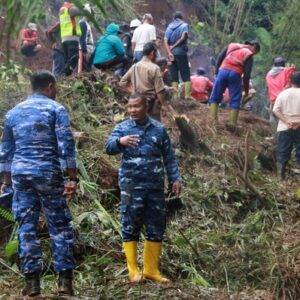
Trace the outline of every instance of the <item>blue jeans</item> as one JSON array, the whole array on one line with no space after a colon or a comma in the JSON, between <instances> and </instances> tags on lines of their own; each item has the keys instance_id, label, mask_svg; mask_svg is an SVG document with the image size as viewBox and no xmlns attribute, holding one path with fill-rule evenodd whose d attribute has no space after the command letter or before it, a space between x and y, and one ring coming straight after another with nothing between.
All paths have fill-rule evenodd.
<instances>
[{"instance_id":1,"label":"blue jeans","mask_svg":"<svg viewBox=\"0 0 300 300\"><path fill-rule=\"evenodd\" d=\"M291 129L287 129L289 130L281 131L278 133L277 146L277 161L284 166L287 164L291 157L291 153L294 145L296 149L296 160L299 165L300 163L300 129L295 130Z\"/></svg>"},{"instance_id":2,"label":"blue jeans","mask_svg":"<svg viewBox=\"0 0 300 300\"><path fill-rule=\"evenodd\" d=\"M43 209L47 222L51 242L52 258L55 271L59 272L76 268L73 256L73 249L74 237L71 223L72 217L63 194L64 188L63 180L58 176L53 176L53 173L49 172L42 177L38 177L31 175L16 175L12 176L14 193L13 200L13 213L16 221L19 225L19 230L18 234L19 242L19 255L21 263L21 270L23 274L37 272L41 272L42 268L42 255L37 231L40 211Z\"/></svg>"},{"instance_id":3,"label":"blue jeans","mask_svg":"<svg viewBox=\"0 0 300 300\"><path fill-rule=\"evenodd\" d=\"M53 66L52 71L56 78L58 78L63 74L64 68L64 53L59 50L54 48L52 51Z\"/></svg>"},{"instance_id":4,"label":"blue jeans","mask_svg":"<svg viewBox=\"0 0 300 300\"><path fill-rule=\"evenodd\" d=\"M134 51L133 59L133 63L136 63L140 61L143 57L143 51Z\"/></svg>"},{"instance_id":5,"label":"blue jeans","mask_svg":"<svg viewBox=\"0 0 300 300\"><path fill-rule=\"evenodd\" d=\"M138 241L140 236L140 232L144 224L146 229L145 238L151 241L161 242L162 241L166 226L166 211L164 191L162 190L137 190L126 191L122 190L121 192L122 232L122 238L124 242L131 241Z\"/></svg>"},{"instance_id":6,"label":"blue jeans","mask_svg":"<svg viewBox=\"0 0 300 300\"><path fill-rule=\"evenodd\" d=\"M233 109L239 109L240 107L240 103L242 95L242 86L241 75L233 71L225 70L220 70L215 80L212 92L209 100L209 104L216 103L221 103L223 98L223 95L227 87L229 89L230 101L230 108Z\"/></svg>"}]
</instances>

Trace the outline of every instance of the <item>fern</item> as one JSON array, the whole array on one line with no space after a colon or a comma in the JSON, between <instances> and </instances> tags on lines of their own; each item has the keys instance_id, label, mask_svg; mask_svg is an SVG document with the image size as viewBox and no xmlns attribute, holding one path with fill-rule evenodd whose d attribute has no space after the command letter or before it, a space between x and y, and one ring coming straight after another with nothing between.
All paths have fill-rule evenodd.
<instances>
[{"instance_id":1,"label":"fern","mask_svg":"<svg viewBox=\"0 0 300 300\"><path fill-rule=\"evenodd\" d=\"M2 208L0 208L0 216L4 219L6 220L14 223L14 218L11 212L8 211Z\"/></svg>"}]
</instances>

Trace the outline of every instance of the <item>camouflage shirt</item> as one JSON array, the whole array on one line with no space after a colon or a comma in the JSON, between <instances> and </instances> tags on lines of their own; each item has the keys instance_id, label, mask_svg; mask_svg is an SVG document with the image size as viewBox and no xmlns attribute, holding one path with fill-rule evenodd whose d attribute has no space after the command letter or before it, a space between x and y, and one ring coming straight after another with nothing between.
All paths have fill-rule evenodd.
<instances>
[{"instance_id":1,"label":"camouflage shirt","mask_svg":"<svg viewBox=\"0 0 300 300\"><path fill-rule=\"evenodd\" d=\"M14 175L19 174L24 174L41 175L45 172L52 172L54 173L61 172L61 166L68 168L76 168L75 153L75 145L70 126L68 115L64 107L58 103L41 94L34 94L16 106L6 114L2 142L0 150L0 171L10 172Z\"/></svg>"},{"instance_id":2,"label":"camouflage shirt","mask_svg":"<svg viewBox=\"0 0 300 300\"><path fill-rule=\"evenodd\" d=\"M123 154L121 167L119 171L119 185L122 190L143 189L149 189L158 190L164 188L164 167L166 169L169 181L172 183L177 180L181 180L180 174L169 137L165 128L162 124L151 118L150 117L145 125L141 125L130 119L124 121L116 126L107 141L106 146L106 152L111 155L115 155L121 153ZM140 140L138 147L124 147L117 144L117 139L129 135L138 135Z\"/></svg>"}]
</instances>

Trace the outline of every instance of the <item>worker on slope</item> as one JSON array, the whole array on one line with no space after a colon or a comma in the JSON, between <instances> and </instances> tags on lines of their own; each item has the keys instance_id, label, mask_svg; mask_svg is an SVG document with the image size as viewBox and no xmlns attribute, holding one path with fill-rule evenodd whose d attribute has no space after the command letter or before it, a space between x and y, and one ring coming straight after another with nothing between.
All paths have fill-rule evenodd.
<instances>
[{"instance_id":1,"label":"worker on slope","mask_svg":"<svg viewBox=\"0 0 300 300\"><path fill-rule=\"evenodd\" d=\"M59 13L60 30L63 48L64 50L64 56L65 64L63 74L67 76L71 75L75 69L78 63L79 53L79 41L81 34L81 29L79 23L80 17L82 13L76 6L69 1L65 1L62 7L60 8Z\"/></svg>"},{"instance_id":2,"label":"worker on slope","mask_svg":"<svg viewBox=\"0 0 300 300\"><path fill-rule=\"evenodd\" d=\"M134 31L142 24L141 21L139 19L135 19L131 21L129 26L130 28L130 32L126 32L123 36L122 39L123 47L124 45L126 55L132 64L133 59L132 38L134 33Z\"/></svg>"},{"instance_id":3,"label":"worker on slope","mask_svg":"<svg viewBox=\"0 0 300 300\"><path fill-rule=\"evenodd\" d=\"M125 50L121 40L119 36L121 32L118 24L112 23L106 27L105 35L99 38L97 42L93 60L93 64L96 68L104 70L109 69L117 65L121 65L123 69L128 65L129 61L125 54Z\"/></svg>"},{"instance_id":4,"label":"worker on slope","mask_svg":"<svg viewBox=\"0 0 300 300\"><path fill-rule=\"evenodd\" d=\"M37 25L34 23L29 23L27 27L21 30L20 34L19 35L19 40L17 44L17 48L18 47L20 43L21 49L22 50L20 50L23 55L29 57L33 56L38 52L40 51L42 47L41 46L38 42Z\"/></svg>"},{"instance_id":5,"label":"worker on slope","mask_svg":"<svg viewBox=\"0 0 300 300\"><path fill-rule=\"evenodd\" d=\"M202 103L207 103L208 99L208 97L213 87L213 84L206 75L207 75L206 70L203 68L198 68L195 75L191 76L192 90L192 96L198 101Z\"/></svg>"},{"instance_id":6,"label":"worker on slope","mask_svg":"<svg viewBox=\"0 0 300 300\"><path fill-rule=\"evenodd\" d=\"M175 12L173 21L169 24L166 30L164 40L166 49L168 54L168 58L171 62L170 72L172 80L172 84L178 91L179 85L179 73L180 71L181 78L184 83L184 87L185 99L192 99L191 96L192 84L191 86L190 70L189 63L187 53L188 53L188 49L187 45L189 28L188 24L183 21L184 17L181 11Z\"/></svg>"},{"instance_id":7,"label":"worker on slope","mask_svg":"<svg viewBox=\"0 0 300 300\"><path fill-rule=\"evenodd\" d=\"M61 40L60 31L60 25L57 21L54 25L47 29L46 34L46 36L52 44L52 58L53 62L52 67L52 71L56 78L58 78L63 75L64 67L65 66L64 59L64 52Z\"/></svg>"},{"instance_id":8,"label":"worker on slope","mask_svg":"<svg viewBox=\"0 0 300 300\"><path fill-rule=\"evenodd\" d=\"M161 109L165 114L168 110L168 106L166 102L165 95L165 87L162 76L159 66L155 64L156 61L157 49L156 45L152 42L148 42L150 43L145 44L143 50L143 56L142 60L132 66L127 72L120 80L120 86L127 90L128 92L133 93L137 92L145 95L149 101L148 112L151 117L159 121L161 120Z\"/></svg>"},{"instance_id":9,"label":"worker on slope","mask_svg":"<svg viewBox=\"0 0 300 300\"><path fill-rule=\"evenodd\" d=\"M21 272L25 275L26 284L23 292L23 296L34 296L40 294L40 275L42 271L42 256L38 234L39 215L42 208L48 224L54 269L59 274L58 283L58 293L62 295L73 295L72 278L72 271L75 267L73 252L74 237L71 223L72 217L67 204L76 193L77 178L76 174L75 145L67 112L63 106L54 101L57 94L55 76L47 70L42 70L31 75L30 79L33 92L26 100L18 104L6 114L0 151L0 171L4 176L4 182L0 189L2 193L7 186L12 186L14 191L13 200L13 212L15 220L19 226L18 236L19 244L19 253ZM65 185L61 168L62 164L66 169L69 179Z\"/></svg>"},{"instance_id":10,"label":"worker on slope","mask_svg":"<svg viewBox=\"0 0 300 300\"><path fill-rule=\"evenodd\" d=\"M285 66L286 62L282 56L277 56L274 60L271 70L267 73L266 78L266 83L268 90L269 98L270 116L271 128L274 135L277 128L278 123L278 119L274 116L273 111L274 104L279 93L285 89L291 87L291 75L295 70L295 66L287 67Z\"/></svg>"},{"instance_id":11,"label":"worker on slope","mask_svg":"<svg viewBox=\"0 0 300 300\"><path fill-rule=\"evenodd\" d=\"M137 260L137 244L139 240L141 228L145 225L146 228L144 248L142 278L149 279L162 283L167 283L170 281L161 275L159 268L159 263L161 252L162 241L166 226L166 208L164 192L164 168L166 169L169 182L171 183L173 192L179 197L182 185L180 175L170 140L166 130L162 124L147 116L148 105L148 101L143 95L136 93L131 95L128 104L128 111L130 118L117 125L108 139L106 145L106 152L111 155L116 155L122 153L122 163L119 172L119 184L121 191L122 235L123 245L127 261L129 276L131 282L139 282L141 279L141 273L139 272Z\"/></svg>"},{"instance_id":12,"label":"worker on slope","mask_svg":"<svg viewBox=\"0 0 300 300\"><path fill-rule=\"evenodd\" d=\"M242 94L242 76L244 73L243 80L243 84L245 92L245 96L247 96L249 92L249 83L253 62L253 55L257 54L260 50L260 44L254 40L243 44L235 43L231 43L225 48L222 51L219 55L216 68L216 77L211 95L209 100L212 118L214 122L217 122L218 107L222 100L223 94L228 86L230 98L230 124L234 126L237 124L238 116Z\"/></svg>"},{"instance_id":13,"label":"worker on slope","mask_svg":"<svg viewBox=\"0 0 300 300\"><path fill-rule=\"evenodd\" d=\"M156 38L156 29L153 24L153 17L151 14L147 13L143 16L142 21L142 25L141 25L134 31L132 39L132 48L134 52L133 64L141 60L143 56L143 49L144 45L150 42L155 42Z\"/></svg>"},{"instance_id":14,"label":"worker on slope","mask_svg":"<svg viewBox=\"0 0 300 300\"><path fill-rule=\"evenodd\" d=\"M87 72L91 71L91 57L93 53L95 48L93 35L91 27L87 19L88 18L84 16L79 21L81 32L80 41L79 39L80 62L81 66L80 67L83 71L87 71ZM92 7L88 2L84 6L84 10L88 12L91 16L95 15L94 9Z\"/></svg>"},{"instance_id":15,"label":"worker on slope","mask_svg":"<svg viewBox=\"0 0 300 300\"><path fill-rule=\"evenodd\" d=\"M294 72L291 78L292 87L289 88L283 91L278 95L274 104L273 111L274 115L279 119L277 130L278 134L277 143L277 168L278 176L283 179L285 178L286 168L287 164L290 159L293 146L295 146L296 152L296 159L297 167L300 168L300 72Z\"/></svg>"}]
</instances>

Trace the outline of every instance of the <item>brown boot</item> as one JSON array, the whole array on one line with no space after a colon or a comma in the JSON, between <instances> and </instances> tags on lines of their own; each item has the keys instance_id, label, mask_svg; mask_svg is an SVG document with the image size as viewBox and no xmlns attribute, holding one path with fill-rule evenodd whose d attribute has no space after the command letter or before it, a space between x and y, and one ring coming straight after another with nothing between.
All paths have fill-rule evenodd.
<instances>
[{"instance_id":1,"label":"brown boot","mask_svg":"<svg viewBox=\"0 0 300 300\"><path fill-rule=\"evenodd\" d=\"M57 291L59 295L68 295L72 296L74 295L73 284L73 275L72 270L67 270L59 273L58 284L58 291Z\"/></svg>"},{"instance_id":2,"label":"brown boot","mask_svg":"<svg viewBox=\"0 0 300 300\"><path fill-rule=\"evenodd\" d=\"M37 271L36 273L31 273L25 274L25 278L26 282L25 286L22 291L22 295L32 297L40 294L40 275Z\"/></svg>"}]
</instances>

